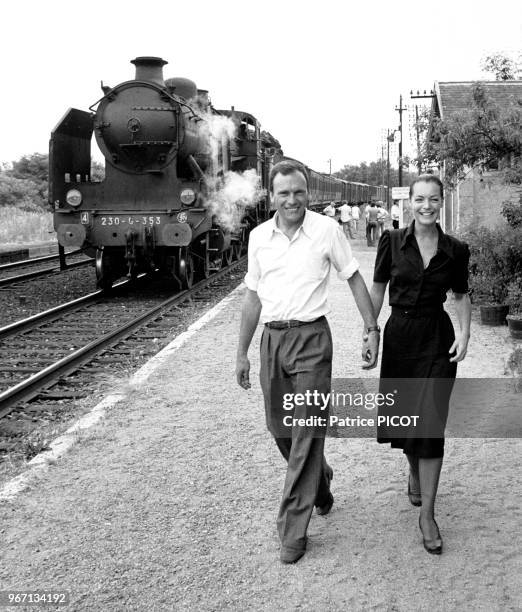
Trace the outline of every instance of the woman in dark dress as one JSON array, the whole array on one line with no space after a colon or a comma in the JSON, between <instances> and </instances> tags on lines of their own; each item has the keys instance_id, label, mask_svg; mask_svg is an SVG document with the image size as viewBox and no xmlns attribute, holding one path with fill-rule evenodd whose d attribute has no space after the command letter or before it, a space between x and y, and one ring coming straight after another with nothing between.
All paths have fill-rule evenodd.
<instances>
[{"instance_id":1,"label":"woman in dark dress","mask_svg":"<svg viewBox=\"0 0 522 612\"><path fill-rule=\"evenodd\" d=\"M389 281L389 303L393 310L384 330L380 391L385 393L397 391L395 405L379 408L379 416L405 415L418 416L406 427L391 427L389 421L378 427L378 443L390 443L393 448L402 448L408 459L410 470L407 489L410 503L421 507L419 521L425 549L432 554L441 554L442 540L434 515L434 505L444 453L444 433L450 396L456 374L457 363L465 358L470 331L471 306L467 290L469 251L467 245L444 233L437 223L443 200L443 185L435 175L420 175L410 186L410 204L414 219L409 227L384 232L378 246L371 297L376 316L380 313L386 288ZM450 318L443 308L448 288L454 292L456 311L460 329L456 336Z\"/></svg>"}]
</instances>

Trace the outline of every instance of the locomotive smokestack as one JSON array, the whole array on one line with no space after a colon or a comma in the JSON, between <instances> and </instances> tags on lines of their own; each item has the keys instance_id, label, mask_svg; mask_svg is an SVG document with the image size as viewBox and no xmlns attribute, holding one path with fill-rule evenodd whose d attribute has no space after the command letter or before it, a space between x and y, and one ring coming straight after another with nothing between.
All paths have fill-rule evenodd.
<instances>
[{"instance_id":1,"label":"locomotive smokestack","mask_svg":"<svg viewBox=\"0 0 522 612\"><path fill-rule=\"evenodd\" d=\"M165 86L163 75L163 66L168 63L168 62L158 57L146 56L142 56L130 61L136 66L135 80L152 82L161 86Z\"/></svg>"}]
</instances>

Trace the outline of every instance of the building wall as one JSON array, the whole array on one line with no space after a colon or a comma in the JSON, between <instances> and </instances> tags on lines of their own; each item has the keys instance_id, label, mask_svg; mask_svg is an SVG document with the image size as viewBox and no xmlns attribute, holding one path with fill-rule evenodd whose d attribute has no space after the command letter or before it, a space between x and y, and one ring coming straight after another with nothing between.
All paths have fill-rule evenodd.
<instances>
[{"instance_id":1,"label":"building wall","mask_svg":"<svg viewBox=\"0 0 522 612\"><path fill-rule=\"evenodd\" d=\"M470 171L464 180L460 182L455 190L447 190L445 195L444 226L445 231L461 232L474 225L484 226L492 228L501 223L506 222L501 214L502 203L507 200L519 202L522 197L522 188L518 186L507 186L502 180L498 172L474 169Z\"/></svg>"}]
</instances>

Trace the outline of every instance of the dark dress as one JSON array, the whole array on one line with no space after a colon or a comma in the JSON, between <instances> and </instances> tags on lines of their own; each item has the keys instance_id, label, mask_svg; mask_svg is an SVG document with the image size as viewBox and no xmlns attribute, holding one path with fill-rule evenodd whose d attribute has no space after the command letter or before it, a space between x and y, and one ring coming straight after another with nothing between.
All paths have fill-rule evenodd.
<instances>
[{"instance_id":1,"label":"dark dress","mask_svg":"<svg viewBox=\"0 0 522 612\"><path fill-rule=\"evenodd\" d=\"M378 419L377 439L379 443L390 443L393 448L402 448L404 453L423 458L443 457L444 451L444 434L451 392L456 374L457 364L449 361L449 350L456 337L450 318L443 308L448 288L459 294L468 292L468 273L469 251L467 245L444 233L437 223L439 237L437 251L425 269L415 236L413 223L408 227L384 232L378 245L374 274L374 282L389 282L389 302L393 311L384 328L381 368L380 393L393 393L394 405L379 407L379 417L418 416L416 420L403 418L404 427L391 426L390 419Z\"/></svg>"}]
</instances>

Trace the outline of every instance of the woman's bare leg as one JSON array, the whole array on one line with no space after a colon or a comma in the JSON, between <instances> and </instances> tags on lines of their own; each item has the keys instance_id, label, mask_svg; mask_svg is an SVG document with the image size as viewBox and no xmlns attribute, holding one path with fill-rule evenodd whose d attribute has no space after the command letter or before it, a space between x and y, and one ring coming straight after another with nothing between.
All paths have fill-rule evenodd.
<instances>
[{"instance_id":1,"label":"woman's bare leg","mask_svg":"<svg viewBox=\"0 0 522 612\"><path fill-rule=\"evenodd\" d=\"M418 469L422 502L422 506L420 512L420 523L422 531L426 540L435 540L438 536L438 531L434 521L434 509L439 480L443 460L441 456L440 458L418 458Z\"/></svg>"}]
</instances>

